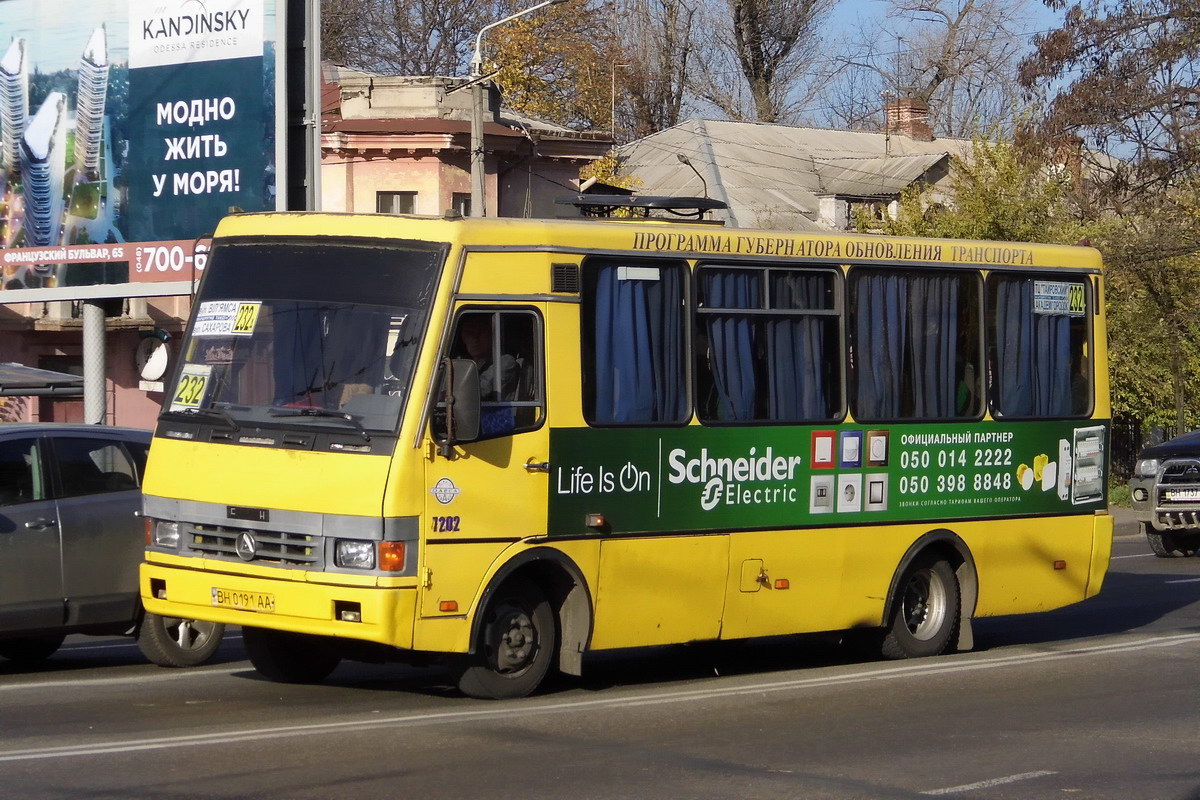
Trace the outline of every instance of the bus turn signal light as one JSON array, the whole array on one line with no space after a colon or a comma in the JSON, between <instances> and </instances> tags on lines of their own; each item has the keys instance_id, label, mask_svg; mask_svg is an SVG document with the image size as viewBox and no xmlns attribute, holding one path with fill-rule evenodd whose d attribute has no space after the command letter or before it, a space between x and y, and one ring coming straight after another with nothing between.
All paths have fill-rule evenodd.
<instances>
[{"instance_id":1,"label":"bus turn signal light","mask_svg":"<svg viewBox=\"0 0 1200 800\"><path fill-rule=\"evenodd\" d=\"M776 579L774 583L774 588L780 590L785 590L790 588L790 581L787 579L780 578L782 579Z\"/></svg>"},{"instance_id":2,"label":"bus turn signal light","mask_svg":"<svg viewBox=\"0 0 1200 800\"><path fill-rule=\"evenodd\" d=\"M1067 563L1065 560L1057 560L1053 562L1053 568L1056 570L1062 570L1066 569Z\"/></svg>"},{"instance_id":3,"label":"bus turn signal light","mask_svg":"<svg viewBox=\"0 0 1200 800\"><path fill-rule=\"evenodd\" d=\"M439 611L444 612L458 612L458 605L457 601L449 600L451 601L439 601Z\"/></svg>"},{"instance_id":4,"label":"bus turn signal light","mask_svg":"<svg viewBox=\"0 0 1200 800\"><path fill-rule=\"evenodd\" d=\"M145 538L145 544L148 548L152 543L152 534L154 522L150 517L143 517Z\"/></svg>"},{"instance_id":5,"label":"bus turn signal light","mask_svg":"<svg viewBox=\"0 0 1200 800\"><path fill-rule=\"evenodd\" d=\"M378 549L379 553L379 569L386 571L403 571L406 563L406 546L404 541L385 541L379 543Z\"/></svg>"}]
</instances>

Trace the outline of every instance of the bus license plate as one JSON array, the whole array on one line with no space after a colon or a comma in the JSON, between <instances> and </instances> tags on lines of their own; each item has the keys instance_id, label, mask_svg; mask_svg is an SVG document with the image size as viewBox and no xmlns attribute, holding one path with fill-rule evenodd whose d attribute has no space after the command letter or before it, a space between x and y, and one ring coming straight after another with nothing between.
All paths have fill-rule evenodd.
<instances>
[{"instance_id":1,"label":"bus license plate","mask_svg":"<svg viewBox=\"0 0 1200 800\"><path fill-rule=\"evenodd\" d=\"M1167 493L1169 500L1176 501L1200 501L1200 490L1191 489L1189 490L1174 490Z\"/></svg>"},{"instance_id":2,"label":"bus license plate","mask_svg":"<svg viewBox=\"0 0 1200 800\"><path fill-rule=\"evenodd\" d=\"M269 593L234 590L212 587L212 606L268 613L275 613L275 596Z\"/></svg>"}]
</instances>

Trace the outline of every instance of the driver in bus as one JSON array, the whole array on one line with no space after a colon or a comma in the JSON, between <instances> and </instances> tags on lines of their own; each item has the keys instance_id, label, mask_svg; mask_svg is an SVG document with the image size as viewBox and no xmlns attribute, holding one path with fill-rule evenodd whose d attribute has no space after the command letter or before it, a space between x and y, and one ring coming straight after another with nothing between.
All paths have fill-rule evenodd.
<instances>
[{"instance_id":1,"label":"driver in bus","mask_svg":"<svg viewBox=\"0 0 1200 800\"><path fill-rule=\"evenodd\" d=\"M519 360L511 354L501 353L498 358L494 358L494 344L491 314L468 314L461 317L459 334L462 346L468 357L478 365L481 400L485 403L512 402L516 400L521 368ZM481 435L491 436L505 433L515 428L514 408L494 407L483 409L480 421Z\"/></svg>"}]
</instances>

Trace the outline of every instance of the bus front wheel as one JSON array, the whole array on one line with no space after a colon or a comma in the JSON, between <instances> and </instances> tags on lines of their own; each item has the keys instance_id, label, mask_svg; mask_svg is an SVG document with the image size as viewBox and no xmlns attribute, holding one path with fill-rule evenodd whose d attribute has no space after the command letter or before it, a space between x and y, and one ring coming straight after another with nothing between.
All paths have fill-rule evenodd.
<instances>
[{"instance_id":1,"label":"bus front wheel","mask_svg":"<svg viewBox=\"0 0 1200 800\"><path fill-rule=\"evenodd\" d=\"M504 584L487 608L483 619L476 651L462 667L458 680L458 689L468 696L489 699L505 699L523 697L533 692L548 672L556 645L556 633L554 615L545 594L531 581L515 580Z\"/></svg>"},{"instance_id":2,"label":"bus front wheel","mask_svg":"<svg viewBox=\"0 0 1200 800\"><path fill-rule=\"evenodd\" d=\"M917 556L907 568L898 584L897 595L894 599L892 617L885 634L882 646L883 656L893 659L924 657L942 654L949 649L958 620L960 608L960 592L953 568L947 561L932 554Z\"/></svg>"},{"instance_id":3,"label":"bus front wheel","mask_svg":"<svg viewBox=\"0 0 1200 800\"><path fill-rule=\"evenodd\" d=\"M327 646L321 637L245 626L242 631L243 642L251 663L258 672L271 681L287 683L316 683L327 677L339 665L340 657Z\"/></svg>"}]
</instances>

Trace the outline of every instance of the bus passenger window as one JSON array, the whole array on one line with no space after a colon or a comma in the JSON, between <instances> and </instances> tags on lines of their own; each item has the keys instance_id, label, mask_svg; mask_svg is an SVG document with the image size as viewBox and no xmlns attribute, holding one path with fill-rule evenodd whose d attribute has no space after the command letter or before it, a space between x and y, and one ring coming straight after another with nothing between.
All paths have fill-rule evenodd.
<instances>
[{"instance_id":1,"label":"bus passenger window","mask_svg":"<svg viewBox=\"0 0 1200 800\"><path fill-rule=\"evenodd\" d=\"M832 420L841 415L841 343L839 327L840 312L834 273L826 271L716 265L699 268L695 341L698 416L704 422L803 422Z\"/></svg>"},{"instance_id":2,"label":"bus passenger window","mask_svg":"<svg viewBox=\"0 0 1200 800\"><path fill-rule=\"evenodd\" d=\"M982 416L981 323L979 276L974 273L929 271L925 272L856 268L850 274L850 307L852 411L858 421L970 419Z\"/></svg>"},{"instance_id":3,"label":"bus passenger window","mask_svg":"<svg viewBox=\"0 0 1200 800\"><path fill-rule=\"evenodd\" d=\"M688 400L686 383L684 267L679 261L618 261L610 259L590 259L585 262L581 312L584 361L584 415L590 424L682 423L688 418Z\"/></svg>"},{"instance_id":4,"label":"bus passenger window","mask_svg":"<svg viewBox=\"0 0 1200 800\"><path fill-rule=\"evenodd\" d=\"M1067 417L1088 415L1092 407L1092 384L1088 321L1090 314L1091 295L1086 279L1055 280L1053 276L1026 277L993 273L988 280L990 342L989 347L993 412L999 417Z\"/></svg>"},{"instance_id":5,"label":"bus passenger window","mask_svg":"<svg viewBox=\"0 0 1200 800\"><path fill-rule=\"evenodd\" d=\"M542 395L542 338L536 314L531 311L472 310L460 314L451 344L451 357L472 359L478 365L481 397L480 439L487 439L535 429L541 424L544 407Z\"/></svg>"}]
</instances>

